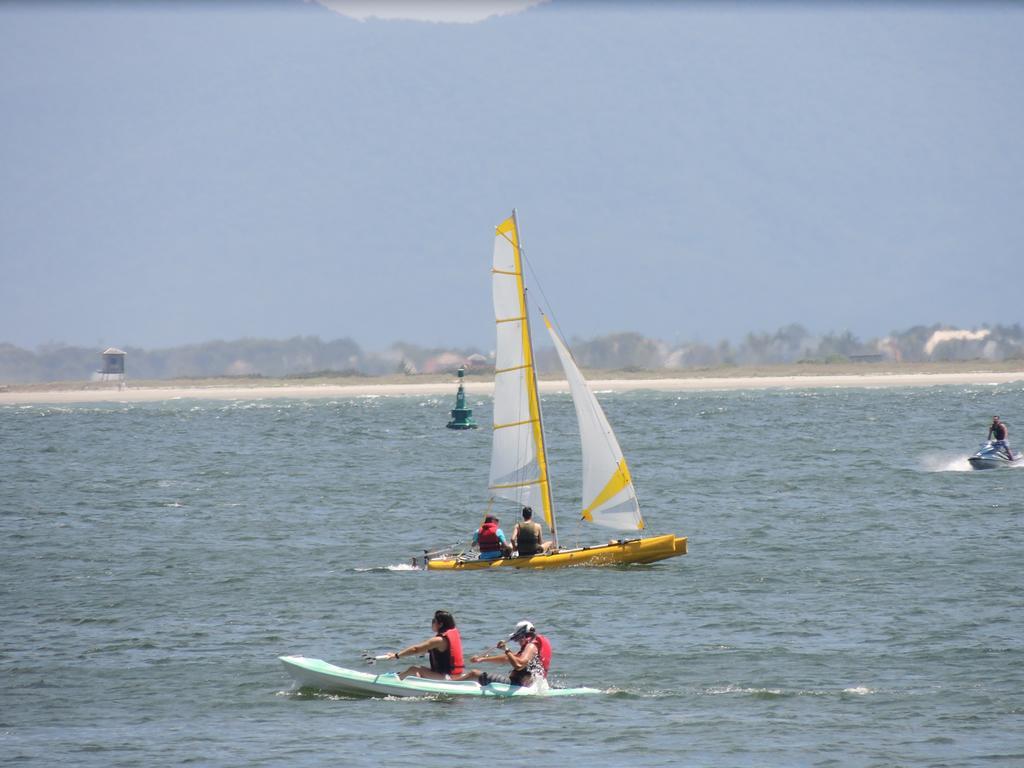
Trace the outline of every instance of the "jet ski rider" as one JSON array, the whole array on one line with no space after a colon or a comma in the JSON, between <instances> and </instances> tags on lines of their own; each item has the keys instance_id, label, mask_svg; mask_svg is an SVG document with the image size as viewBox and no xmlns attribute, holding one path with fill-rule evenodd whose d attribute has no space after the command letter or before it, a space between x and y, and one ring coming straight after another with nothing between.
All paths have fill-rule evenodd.
<instances>
[{"instance_id":1,"label":"jet ski rider","mask_svg":"<svg viewBox=\"0 0 1024 768\"><path fill-rule=\"evenodd\" d=\"M432 620L432 628L436 634L427 640L407 647L399 651L389 654L390 658L398 659L404 656L429 654L430 667L412 666L399 673L399 678L404 679L409 676L431 679L451 679L464 673L464 665L461 638L453 617L448 611L437 610Z\"/></svg>"},{"instance_id":2,"label":"jet ski rider","mask_svg":"<svg viewBox=\"0 0 1024 768\"><path fill-rule=\"evenodd\" d=\"M1008 429L1005 423L1001 422L999 416L994 416L986 439L992 441L994 446L999 447L1005 450L1009 461L1015 461L1007 440L1008 433Z\"/></svg>"}]
</instances>

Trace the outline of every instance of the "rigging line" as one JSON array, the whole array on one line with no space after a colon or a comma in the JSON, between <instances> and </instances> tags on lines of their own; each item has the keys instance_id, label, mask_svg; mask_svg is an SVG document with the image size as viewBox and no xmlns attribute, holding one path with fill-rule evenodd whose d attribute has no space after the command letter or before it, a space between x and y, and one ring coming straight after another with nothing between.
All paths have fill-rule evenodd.
<instances>
[{"instance_id":1,"label":"rigging line","mask_svg":"<svg viewBox=\"0 0 1024 768\"><path fill-rule=\"evenodd\" d=\"M522 234L518 229L518 220L517 222L517 235L521 278L524 290L524 306L527 317L525 321L528 328L529 318L528 320L527 292L525 275L528 270L533 282L539 292L543 304L546 305L553 319L557 322L553 310L537 273L528 257L522 241ZM536 347L531 350L532 372L535 385L538 414L538 420L542 409L538 381L538 369L536 357ZM556 545L558 540L557 533L554 523L554 500L551 492L550 479L549 475L545 478L547 486L546 498L550 508L551 520L551 532ZM540 466L540 459L541 447L538 443L536 447L538 469ZM544 313L539 301L536 309L543 315Z\"/></svg>"},{"instance_id":2,"label":"rigging line","mask_svg":"<svg viewBox=\"0 0 1024 768\"><path fill-rule=\"evenodd\" d=\"M562 345L568 353L570 358L579 370L582 377L582 367L573 352L566 339L565 335L558 322L552 307L545 297L544 298L547 304L552 323ZM612 446L609 434L602 430L602 434L605 439L606 446L611 450ZM596 396L590 388L589 382L584 378L584 382L588 389L596 400ZM536 275L532 267L532 264L528 264L536 280ZM543 288L539 286L539 278L537 282L542 295L544 295ZM540 311L543 316L547 316L545 312L538 307L538 311ZM598 400L598 408L600 404ZM611 429L609 422L609 430Z\"/></svg>"},{"instance_id":3,"label":"rigging line","mask_svg":"<svg viewBox=\"0 0 1024 768\"><path fill-rule=\"evenodd\" d=\"M557 322L550 302L547 297L542 283L527 254L526 250L523 245L521 233L518 233L518 247L520 259L520 269L524 286L524 306L527 310L524 314L528 314L526 290L525 272L529 272L533 282L540 294L541 300L537 305L538 312L544 314L541 303L547 307L553 319ZM558 540L557 531L554 524L554 501L550 483L550 475L546 479L546 497L551 517L551 533L553 540L557 545ZM535 384L538 415L540 419L541 403L538 381L538 369L536 357L536 348L530 351L533 365L532 371ZM537 456L538 468L540 465L540 458L541 446L537 445Z\"/></svg>"},{"instance_id":4,"label":"rigging line","mask_svg":"<svg viewBox=\"0 0 1024 768\"><path fill-rule=\"evenodd\" d=\"M547 298L543 285L538 275L521 244L520 245L520 252L522 260L528 269L533 282L540 294L547 311L545 312L538 303L537 310L542 314L550 317L555 328L558 332L560 337L565 337L551 303Z\"/></svg>"}]
</instances>

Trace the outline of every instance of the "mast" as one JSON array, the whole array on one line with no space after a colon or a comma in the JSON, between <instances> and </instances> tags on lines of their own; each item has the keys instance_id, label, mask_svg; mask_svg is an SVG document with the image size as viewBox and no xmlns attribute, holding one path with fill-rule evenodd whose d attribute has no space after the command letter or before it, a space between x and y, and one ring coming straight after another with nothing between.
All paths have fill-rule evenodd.
<instances>
[{"instance_id":1,"label":"mast","mask_svg":"<svg viewBox=\"0 0 1024 768\"><path fill-rule=\"evenodd\" d=\"M524 350L528 355L528 363L531 373L531 385L529 389L529 396L538 455L538 463L540 470L546 517L550 529L553 549L558 549L558 537L548 469L548 465L538 386L531 327L528 311L527 292L523 267L517 215L517 210L513 209L512 216L516 234L516 257L518 262L519 282L522 293L522 302L524 322Z\"/></svg>"},{"instance_id":2,"label":"mast","mask_svg":"<svg viewBox=\"0 0 1024 768\"><path fill-rule=\"evenodd\" d=\"M496 335L495 364L494 426L488 488L492 494L542 511L553 542L558 543L548 474L547 457L541 416L531 330L527 309L522 257L519 240L517 214L514 210L496 229L492 269L492 287L495 309Z\"/></svg>"}]
</instances>

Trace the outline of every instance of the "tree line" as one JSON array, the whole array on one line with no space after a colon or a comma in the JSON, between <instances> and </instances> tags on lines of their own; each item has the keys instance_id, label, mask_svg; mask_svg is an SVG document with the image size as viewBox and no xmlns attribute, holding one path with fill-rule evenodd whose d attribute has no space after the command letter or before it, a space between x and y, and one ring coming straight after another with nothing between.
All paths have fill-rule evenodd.
<instances>
[{"instance_id":1,"label":"tree line","mask_svg":"<svg viewBox=\"0 0 1024 768\"><path fill-rule=\"evenodd\" d=\"M1024 359L1024 333L1020 325L982 327L966 331L942 325L918 326L880 338L861 340L848 331L815 335L799 324L790 324L772 333L751 333L737 343L725 340L712 344L697 342L671 343L634 333L618 333L591 339L572 339L569 343L578 362L584 368L612 370L686 369L857 360L887 360L903 362ZM283 340L247 339L208 342L163 349L125 348L129 379L159 379L214 377L243 377L306 378L318 375L368 376L395 373L449 372L467 362L472 371L487 371L492 363L491 351L472 348L431 348L400 342L383 351L367 351L349 337L325 342L314 335ZM30 350L0 342L0 382L13 383L86 380L95 376L103 349L54 344ZM559 371L556 353L551 347L536 351L540 371Z\"/></svg>"}]
</instances>

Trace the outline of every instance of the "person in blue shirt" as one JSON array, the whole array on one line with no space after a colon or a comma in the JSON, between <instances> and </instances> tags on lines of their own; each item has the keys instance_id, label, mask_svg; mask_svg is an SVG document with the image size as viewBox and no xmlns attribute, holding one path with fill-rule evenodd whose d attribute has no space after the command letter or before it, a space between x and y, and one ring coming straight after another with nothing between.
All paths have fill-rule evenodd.
<instances>
[{"instance_id":1,"label":"person in blue shirt","mask_svg":"<svg viewBox=\"0 0 1024 768\"><path fill-rule=\"evenodd\" d=\"M499 520L496 516L487 515L481 527L473 534L473 545L479 548L480 552L479 559L484 560L496 559L511 554L511 550L504 533L498 526Z\"/></svg>"}]
</instances>

